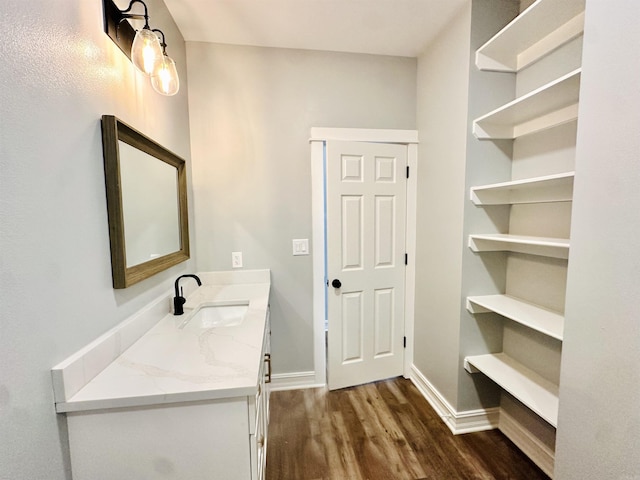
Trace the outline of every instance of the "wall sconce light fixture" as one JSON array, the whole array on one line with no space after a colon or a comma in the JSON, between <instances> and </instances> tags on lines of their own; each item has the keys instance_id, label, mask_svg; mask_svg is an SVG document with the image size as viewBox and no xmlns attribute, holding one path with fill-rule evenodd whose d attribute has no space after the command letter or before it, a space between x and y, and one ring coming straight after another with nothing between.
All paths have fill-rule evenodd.
<instances>
[{"instance_id":1,"label":"wall sconce light fixture","mask_svg":"<svg viewBox=\"0 0 640 480\"><path fill-rule=\"evenodd\" d=\"M157 29L151 29L149 25L149 18L147 6L142 0L130 0L129 6L124 10L120 10L112 0L103 0L104 18L104 27L107 34L130 59L135 67L146 76L150 77L152 86L158 93L169 96L177 94L179 87L179 80L174 60L167 56L164 33ZM137 32L126 19L144 20L145 26ZM135 3L143 4L144 14L136 14L130 13ZM161 42L158 33L162 38Z\"/></svg>"},{"instance_id":2,"label":"wall sconce light fixture","mask_svg":"<svg viewBox=\"0 0 640 480\"><path fill-rule=\"evenodd\" d=\"M166 54L166 46L164 33L157 29L153 29L153 33L157 32L162 36L162 40L160 44L162 48L162 57L158 68L154 70L153 74L151 76L151 82L154 89L159 93L169 96L176 94L179 89L179 78L174 60Z\"/></svg>"}]
</instances>

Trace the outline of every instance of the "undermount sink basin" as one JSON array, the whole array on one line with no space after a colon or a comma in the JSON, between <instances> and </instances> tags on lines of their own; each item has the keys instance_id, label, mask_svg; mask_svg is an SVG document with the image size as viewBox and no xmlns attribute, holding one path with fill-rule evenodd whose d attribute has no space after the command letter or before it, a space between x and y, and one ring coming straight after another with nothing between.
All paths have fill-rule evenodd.
<instances>
[{"instance_id":1,"label":"undermount sink basin","mask_svg":"<svg viewBox=\"0 0 640 480\"><path fill-rule=\"evenodd\" d=\"M197 308L182 324L179 328L185 330L200 330L221 327L228 327L240 325L244 321L249 302L236 302L232 304L204 304Z\"/></svg>"}]
</instances>

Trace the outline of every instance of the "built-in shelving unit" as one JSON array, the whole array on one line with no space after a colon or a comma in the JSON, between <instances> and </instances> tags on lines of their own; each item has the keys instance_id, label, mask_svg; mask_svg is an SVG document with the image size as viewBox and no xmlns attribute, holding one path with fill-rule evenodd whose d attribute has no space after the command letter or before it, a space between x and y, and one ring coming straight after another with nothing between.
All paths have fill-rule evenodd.
<instances>
[{"instance_id":1,"label":"built-in shelving unit","mask_svg":"<svg viewBox=\"0 0 640 480\"><path fill-rule=\"evenodd\" d=\"M522 204L550 202L563 202L572 201L574 172L567 173L557 174L533 178L474 187L470 188L470 199L477 206L490 205Z\"/></svg>"},{"instance_id":2,"label":"built-in shelving unit","mask_svg":"<svg viewBox=\"0 0 640 480\"><path fill-rule=\"evenodd\" d=\"M480 371L491 379L546 421L553 426L557 427L558 405L558 386L547 380L530 369L503 353L472 356L465 357L465 368L471 372Z\"/></svg>"},{"instance_id":3,"label":"built-in shelving unit","mask_svg":"<svg viewBox=\"0 0 640 480\"><path fill-rule=\"evenodd\" d=\"M585 0L538 0L484 45L476 53L476 65L481 70L508 72L517 72L540 59L583 33Z\"/></svg>"},{"instance_id":4,"label":"built-in shelving unit","mask_svg":"<svg viewBox=\"0 0 640 480\"><path fill-rule=\"evenodd\" d=\"M473 120L473 135L480 141L513 140L511 181L470 186L470 202L486 211L481 222L477 208L472 210L470 225L500 225L500 233L472 231L468 238L469 249L480 256L494 251L491 261L483 262L480 278L492 278L482 296L484 285L476 284L468 291L475 293L465 298L467 310L476 317L477 327L492 336L496 323L480 321L480 314L494 313L507 319L502 324L501 351L483 349L483 345L474 345L473 354L465 357L464 366L469 373L481 372L526 408L504 397L501 406L509 420L499 420L499 427L551 477L553 470L553 437L557 423L559 396L559 376L565 318L562 309L570 244L569 238L550 238L546 235L569 235L570 207L565 204L573 199L574 169L575 128L566 124L578 120L581 74L580 61L584 20L585 0L537 0L476 51L476 65L480 70L515 73L516 92L528 92ZM483 158L470 158L469 162L482 161L486 168L482 173L482 179L495 170L498 182L504 178L504 148L500 144L498 148L472 148L472 152L482 152ZM494 221L493 215L504 215L506 210L490 209L494 205L509 206L509 227ZM470 269L472 280L478 273L476 263ZM501 292L495 287L502 282Z\"/></svg>"},{"instance_id":5,"label":"built-in shelving unit","mask_svg":"<svg viewBox=\"0 0 640 480\"><path fill-rule=\"evenodd\" d=\"M495 252L499 251L523 253L534 255L539 255L549 257L567 259L569 251L569 239L528 236L504 234L473 234L469 236L469 248L475 252Z\"/></svg>"},{"instance_id":6,"label":"built-in shelving unit","mask_svg":"<svg viewBox=\"0 0 640 480\"><path fill-rule=\"evenodd\" d=\"M508 295L488 295L484 296L473 296L467 297L467 310L474 314L492 312L496 313L541 333L556 339L562 341L564 328L564 316L560 313Z\"/></svg>"},{"instance_id":7,"label":"built-in shelving unit","mask_svg":"<svg viewBox=\"0 0 640 480\"><path fill-rule=\"evenodd\" d=\"M581 69L577 69L520 97L505 105L475 120L473 126L473 133L479 139L513 139L560 125L577 119Z\"/></svg>"}]
</instances>

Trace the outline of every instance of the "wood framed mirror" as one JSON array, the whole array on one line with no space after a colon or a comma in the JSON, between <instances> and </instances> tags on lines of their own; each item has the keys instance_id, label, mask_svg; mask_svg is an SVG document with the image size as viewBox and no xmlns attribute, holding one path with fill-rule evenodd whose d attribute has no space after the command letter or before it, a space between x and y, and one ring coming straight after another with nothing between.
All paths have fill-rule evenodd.
<instances>
[{"instance_id":1,"label":"wood framed mirror","mask_svg":"<svg viewBox=\"0 0 640 480\"><path fill-rule=\"evenodd\" d=\"M190 258L185 161L153 140L111 115L103 115L102 120L103 151L112 269L113 287L119 289L128 287Z\"/></svg>"}]
</instances>

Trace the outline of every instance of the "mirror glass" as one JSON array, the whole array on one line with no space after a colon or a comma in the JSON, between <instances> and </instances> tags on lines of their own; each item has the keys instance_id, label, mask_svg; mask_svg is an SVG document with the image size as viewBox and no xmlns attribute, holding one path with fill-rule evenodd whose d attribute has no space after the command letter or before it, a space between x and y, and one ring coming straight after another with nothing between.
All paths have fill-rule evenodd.
<instances>
[{"instance_id":1,"label":"mirror glass","mask_svg":"<svg viewBox=\"0 0 640 480\"><path fill-rule=\"evenodd\" d=\"M119 140L121 186L126 253L126 266L130 267L168 254L180 249L180 239L177 168L160 161L150 155Z\"/></svg>"},{"instance_id":2,"label":"mirror glass","mask_svg":"<svg viewBox=\"0 0 640 480\"><path fill-rule=\"evenodd\" d=\"M102 120L104 159L113 281L114 288L125 288L189 258L189 245L185 163L182 159L141 133L112 116L105 115Z\"/></svg>"}]
</instances>

